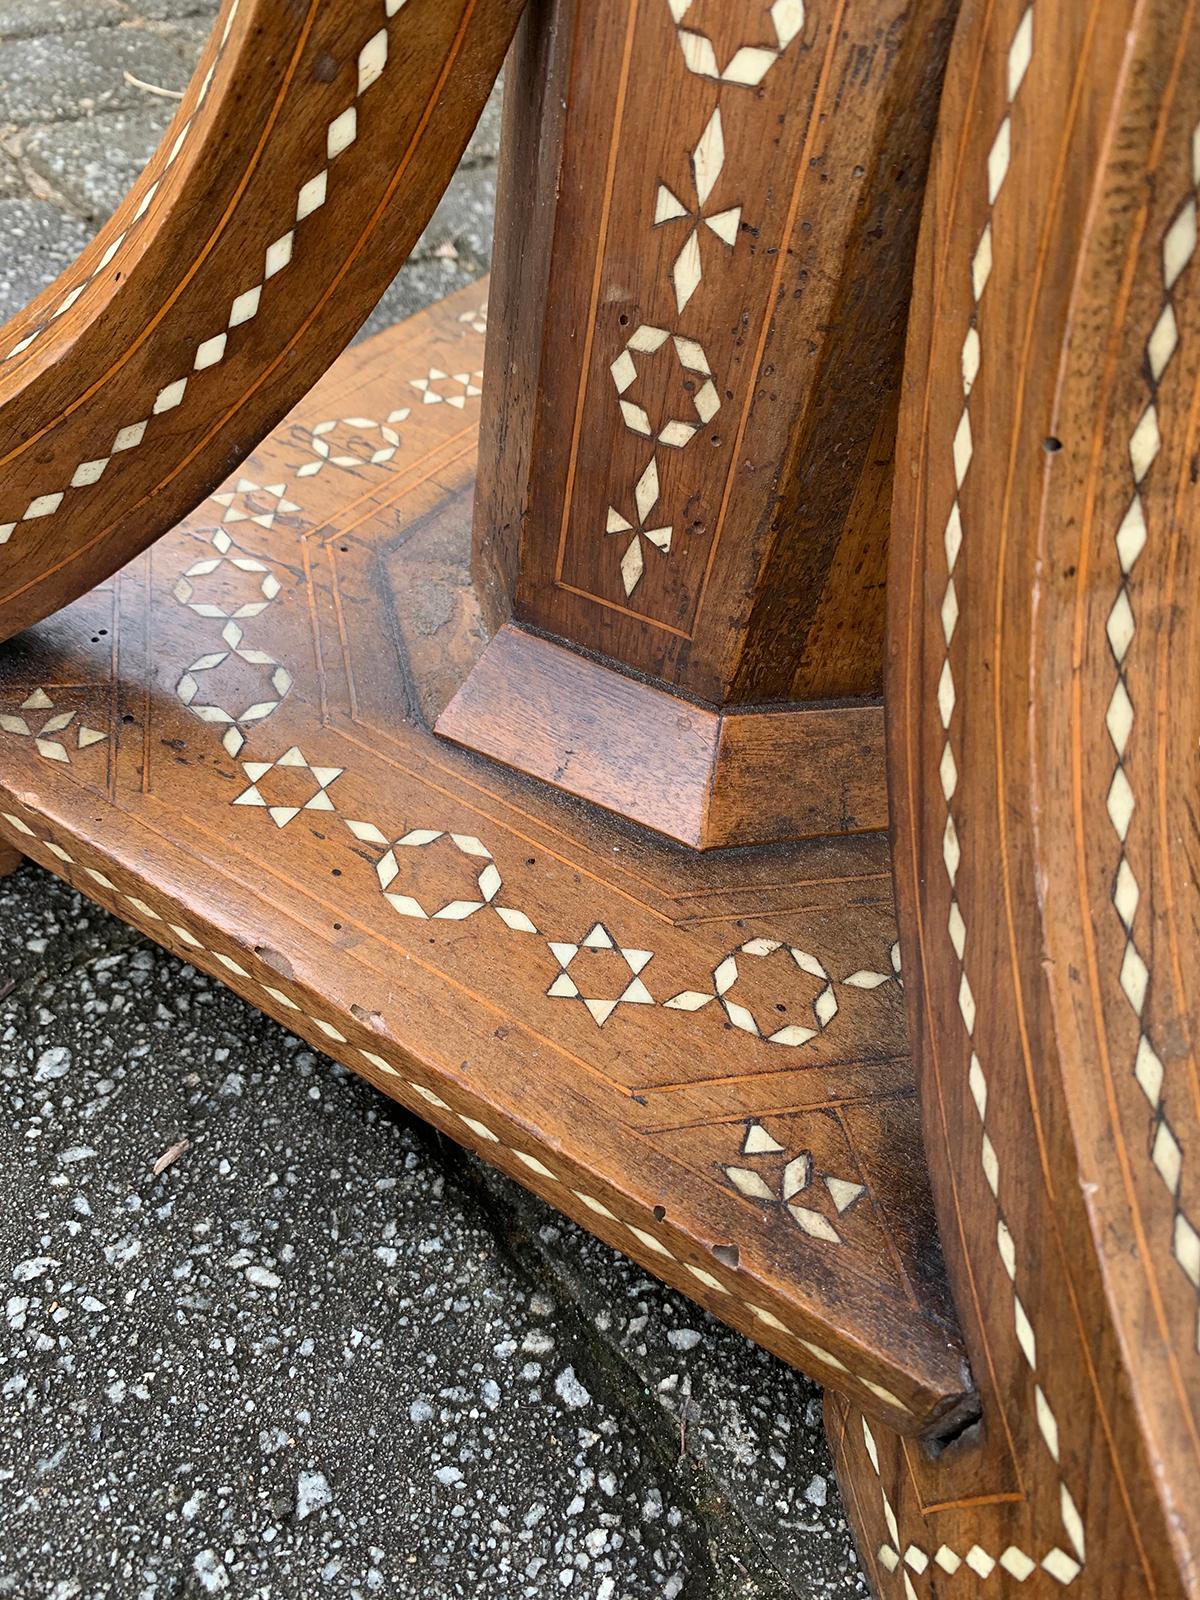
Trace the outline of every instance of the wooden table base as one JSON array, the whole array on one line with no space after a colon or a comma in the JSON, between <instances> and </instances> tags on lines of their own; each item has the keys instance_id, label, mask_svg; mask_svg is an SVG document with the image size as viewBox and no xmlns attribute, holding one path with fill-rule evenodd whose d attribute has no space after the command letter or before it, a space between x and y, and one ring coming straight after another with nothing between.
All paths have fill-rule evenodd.
<instances>
[{"instance_id":1,"label":"wooden table base","mask_svg":"<svg viewBox=\"0 0 1200 1600\"><path fill-rule=\"evenodd\" d=\"M484 322L482 285L351 352L214 497L117 577L5 647L0 665L0 830L5 840L346 1064L718 1315L904 1435L955 1427L973 1405L932 1221L907 1044L886 841L878 836L699 855L437 740L428 729L486 643L466 573Z\"/></svg>"}]
</instances>

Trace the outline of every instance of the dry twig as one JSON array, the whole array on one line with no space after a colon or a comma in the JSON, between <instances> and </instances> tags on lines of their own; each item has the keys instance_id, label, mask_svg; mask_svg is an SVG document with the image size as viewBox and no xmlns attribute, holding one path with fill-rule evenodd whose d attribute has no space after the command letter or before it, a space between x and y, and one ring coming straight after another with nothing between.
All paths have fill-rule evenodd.
<instances>
[{"instance_id":1,"label":"dry twig","mask_svg":"<svg viewBox=\"0 0 1200 1600\"><path fill-rule=\"evenodd\" d=\"M159 1175L175 1162L182 1155L190 1148L191 1142L189 1138L185 1137L164 1151L153 1164L152 1171L155 1176Z\"/></svg>"},{"instance_id":2,"label":"dry twig","mask_svg":"<svg viewBox=\"0 0 1200 1600\"><path fill-rule=\"evenodd\" d=\"M174 100L183 100L183 91L171 89L144 81L124 69L123 76L126 83L153 95Z\"/></svg>"}]
</instances>

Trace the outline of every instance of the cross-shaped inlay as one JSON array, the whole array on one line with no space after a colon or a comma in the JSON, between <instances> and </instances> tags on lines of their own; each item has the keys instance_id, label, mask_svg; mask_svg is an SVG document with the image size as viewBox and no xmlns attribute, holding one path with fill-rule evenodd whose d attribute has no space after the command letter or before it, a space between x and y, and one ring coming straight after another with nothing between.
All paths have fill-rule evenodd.
<instances>
[{"instance_id":1,"label":"cross-shaped inlay","mask_svg":"<svg viewBox=\"0 0 1200 1600\"><path fill-rule=\"evenodd\" d=\"M108 738L107 733L90 727L81 720L76 722L76 711L59 711L43 687L33 690L18 708L23 715L0 713L0 729L11 734L33 738L38 753L47 759L70 765L71 758L65 736L74 724L76 750L83 750Z\"/></svg>"},{"instance_id":2,"label":"cross-shaped inlay","mask_svg":"<svg viewBox=\"0 0 1200 1600\"><path fill-rule=\"evenodd\" d=\"M664 554L670 550L672 526L646 527L646 522L659 497L659 481L656 461L652 458L636 484L634 497L638 524L636 528L612 506L608 507L605 534L630 535L620 566L624 590L627 596L631 595L643 576L645 565L641 541L643 537Z\"/></svg>"},{"instance_id":3,"label":"cross-shaped inlay","mask_svg":"<svg viewBox=\"0 0 1200 1600\"><path fill-rule=\"evenodd\" d=\"M486 333L487 325L488 303L486 299L480 306L459 314L458 322L465 325L472 331L481 336Z\"/></svg>"},{"instance_id":4,"label":"cross-shaped inlay","mask_svg":"<svg viewBox=\"0 0 1200 1600\"><path fill-rule=\"evenodd\" d=\"M720 109L715 109L691 155L691 169L696 205L689 207L664 183L660 182L657 190L654 226L658 227L686 217L692 225L671 269L678 311L682 312L702 279L700 232L701 224L730 248L734 246L741 217L741 205L707 213L705 208L725 163L725 150Z\"/></svg>"},{"instance_id":5,"label":"cross-shaped inlay","mask_svg":"<svg viewBox=\"0 0 1200 1600\"><path fill-rule=\"evenodd\" d=\"M853 1209L866 1191L863 1183L825 1173L815 1174L811 1151L803 1150L792 1156L761 1122L755 1119L748 1122L741 1149L742 1157L761 1158L754 1167L737 1164L724 1165L723 1170L731 1184L746 1198L783 1206L801 1229L811 1237L835 1244L843 1242L834 1224L813 1202L820 1199L820 1188L809 1194L818 1178L839 1217Z\"/></svg>"}]
</instances>

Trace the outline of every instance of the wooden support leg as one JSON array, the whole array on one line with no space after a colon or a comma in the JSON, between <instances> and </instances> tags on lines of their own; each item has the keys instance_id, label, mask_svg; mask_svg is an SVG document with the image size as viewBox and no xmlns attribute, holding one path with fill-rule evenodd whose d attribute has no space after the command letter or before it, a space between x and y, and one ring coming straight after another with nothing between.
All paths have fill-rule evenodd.
<instances>
[{"instance_id":1,"label":"wooden support leg","mask_svg":"<svg viewBox=\"0 0 1200 1600\"><path fill-rule=\"evenodd\" d=\"M435 739L426 722L452 695L484 645L468 567L487 285L479 284L350 352L209 501L126 571L0 652L0 827L39 863L239 993L755 1339L817 1375L884 1426L917 1437L972 1406L932 1225L906 1041L886 839L878 835L704 854L676 846Z\"/></svg>"},{"instance_id":2,"label":"wooden support leg","mask_svg":"<svg viewBox=\"0 0 1200 1600\"><path fill-rule=\"evenodd\" d=\"M0 640L6 640L91 589L155 540L207 495L306 391L354 334L419 237L453 172L511 40L523 0L341 0L335 5L224 0L209 45L156 155L88 250L0 331L0 431L5 451L0 487Z\"/></svg>"},{"instance_id":3,"label":"wooden support leg","mask_svg":"<svg viewBox=\"0 0 1200 1600\"><path fill-rule=\"evenodd\" d=\"M953 4L946 0L850 0L844 7L675 5L586 7L555 0L528 13L508 81L475 534L475 578L496 639L437 728L444 736L701 848L886 827L881 694L886 543L899 368L921 189Z\"/></svg>"},{"instance_id":4,"label":"wooden support leg","mask_svg":"<svg viewBox=\"0 0 1200 1600\"><path fill-rule=\"evenodd\" d=\"M1184 1600L1200 1593L1200 1121L1196 1071L1200 929L1195 821L1200 717L1200 485L1195 468L1200 377L1200 25L1191 7L1112 0L1101 7L967 1L951 55L917 261L898 438L889 587L889 751L898 910L928 1162L947 1263L982 1404L980 1424L924 1452L835 1399L825 1411L840 1479L879 1600Z\"/></svg>"},{"instance_id":5,"label":"wooden support leg","mask_svg":"<svg viewBox=\"0 0 1200 1600\"><path fill-rule=\"evenodd\" d=\"M0 878L7 877L19 867L25 859L22 853L0 840Z\"/></svg>"}]
</instances>

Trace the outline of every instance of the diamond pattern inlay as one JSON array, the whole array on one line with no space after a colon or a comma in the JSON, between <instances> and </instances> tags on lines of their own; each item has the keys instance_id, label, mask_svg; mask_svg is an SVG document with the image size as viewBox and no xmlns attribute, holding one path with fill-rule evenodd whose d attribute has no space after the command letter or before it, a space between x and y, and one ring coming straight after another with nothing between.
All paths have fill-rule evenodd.
<instances>
[{"instance_id":1,"label":"diamond pattern inlay","mask_svg":"<svg viewBox=\"0 0 1200 1600\"><path fill-rule=\"evenodd\" d=\"M1163 1110L1164 1067L1150 1040L1151 971L1148 961L1151 946L1144 933L1141 946L1134 938L1142 890L1128 851L1137 809L1131 761L1137 706L1128 678L1139 636L1137 569L1150 537L1142 488L1161 449L1162 439L1156 395L1179 347L1179 329L1174 298L1197 248L1197 201L1193 193L1176 209L1161 244L1161 303L1145 345L1146 402L1131 430L1128 447L1131 493L1128 507L1114 536L1118 591L1103 623L1115 669L1115 680L1104 718L1116 759L1105 797L1105 808L1119 847L1111 893L1113 908L1125 938L1117 977L1120 993L1136 1021L1138 1037L1132 1064L1133 1077L1149 1103L1151 1117L1148 1147L1150 1162L1171 1199L1174 1210L1170 1250L1195 1291L1200 1287L1200 1244L1192 1254L1196 1231L1182 1208L1183 1151ZM1200 122L1191 136L1192 183L1200 188ZM1200 1315L1193 1342L1200 1351Z\"/></svg>"},{"instance_id":2,"label":"diamond pattern inlay","mask_svg":"<svg viewBox=\"0 0 1200 1600\"><path fill-rule=\"evenodd\" d=\"M222 326L197 341L189 370L164 384L148 414L119 426L105 455L98 454L76 465L68 482L68 489L80 493L97 483L114 455L141 445L151 419L182 404L190 383L225 360L234 331L257 317L265 285L291 264L296 245L296 227L326 203L330 165L357 140L358 106L353 102L334 117L325 130L324 164L299 185L295 206L296 226L290 227L265 248L260 277L233 293ZM379 29L359 51L355 103L361 98L382 75L388 59L387 28ZM0 523L0 545L8 541L21 524L57 513L67 491L51 490L34 497L19 517ZM89 283L111 262L125 235L110 243ZM8 352L10 358L28 347L41 331L37 328ZM52 315L60 315L87 286L77 285ZM389 20L402 8L403 0L384 0L384 16ZM161 178L144 196L138 216L147 211ZM220 46L228 39L237 6L228 13ZM206 98L216 63L202 83L198 104ZM171 151L167 166L174 161L182 144L182 134Z\"/></svg>"}]
</instances>

